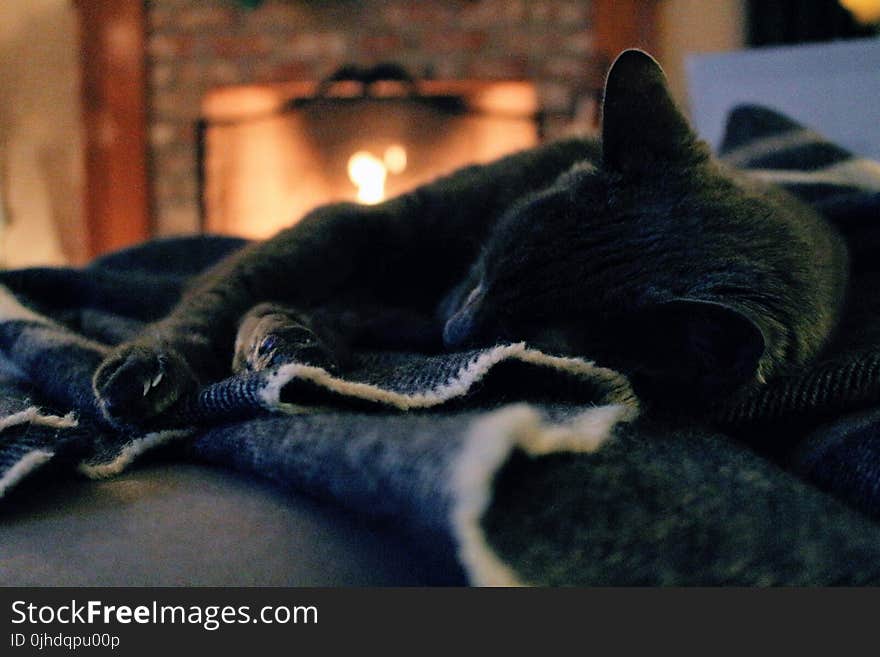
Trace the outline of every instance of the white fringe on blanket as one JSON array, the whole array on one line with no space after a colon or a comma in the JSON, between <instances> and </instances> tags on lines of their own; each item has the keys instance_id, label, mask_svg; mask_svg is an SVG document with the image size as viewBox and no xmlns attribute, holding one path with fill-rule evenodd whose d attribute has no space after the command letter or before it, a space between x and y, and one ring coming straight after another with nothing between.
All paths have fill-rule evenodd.
<instances>
[{"instance_id":1,"label":"white fringe on blanket","mask_svg":"<svg viewBox=\"0 0 880 657\"><path fill-rule=\"evenodd\" d=\"M481 522L492 501L494 479L514 450L519 449L534 457L556 452L592 453L610 439L617 424L634 420L638 414L637 406L617 404L591 408L565 424L551 424L544 421L536 409L524 403L506 407L476 422L467 437L465 447L458 456L453 467L452 486L455 499L451 520L459 551L459 559L467 571L470 583L481 586L527 586L494 551L487 541Z\"/></svg>"},{"instance_id":2,"label":"white fringe on blanket","mask_svg":"<svg viewBox=\"0 0 880 657\"><path fill-rule=\"evenodd\" d=\"M514 360L537 365L574 375L608 391L609 398L601 403L617 403L637 406L638 402L629 382L622 374L579 358L553 356L527 347L524 342L500 346L481 353L442 385L428 391L408 394L367 383L352 381L336 377L323 368L295 363L283 365L270 377L260 395L265 406L270 409L297 412L301 408L284 402L281 398L283 387L296 379L311 382L325 389L347 397L380 403L402 410L428 408L441 405L455 398L463 397L488 373L498 364L506 360Z\"/></svg>"},{"instance_id":3,"label":"white fringe on blanket","mask_svg":"<svg viewBox=\"0 0 880 657\"><path fill-rule=\"evenodd\" d=\"M108 478L120 474L141 455L161 445L190 436L194 432L190 428L180 430L167 430L149 433L128 443L123 447L112 461L104 462L83 462L78 465L78 471L91 479L99 479Z\"/></svg>"},{"instance_id":4,"label":"white fringe on blanket","mask_svg":"<svg viewBox=\"0 0 880 657\"><path fill-rule=\"evenodd\" d=\"M0 419L0 432L1 432L11 427L23 424L31 424L56 428L70 428L78 426L78 422L75 415L72 411L63 416L41 414L39 407L33 406L22 411L14 413Z\"/></svg>"},{"instance_id":5,"label":"white fringe on blanket","mask_svg":"<svg viewBox=\"0 0 880 657\"><path fill-rule=\"evenodd\" d=\"M54 456L54 453L41 450L35 450L26 454L19 460L8 470L4 474L0 480L0 497L3 497L7 490L14 488L17 484L32 472L40 468Z\"/></svg>"}]
</instances>

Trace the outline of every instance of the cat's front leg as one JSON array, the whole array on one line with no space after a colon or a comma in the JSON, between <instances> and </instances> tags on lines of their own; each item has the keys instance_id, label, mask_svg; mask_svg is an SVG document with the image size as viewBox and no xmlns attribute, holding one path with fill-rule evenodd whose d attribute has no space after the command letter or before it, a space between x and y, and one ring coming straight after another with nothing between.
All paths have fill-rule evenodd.
<instances>
[{"instance_id":1,"label":"cat's front leg","mask_svg":"<svg viewBox=\"0 0 880 657\"><path fill-rule=\"evenodd\" d=\"M275 303L261 303L250 310L241 320L235 343L235 353L233 359L233 372L257 371L292 362L317 366L334 373L343 369L348 360L348 350L346 342L340 332L315 319L314 315Z\"/></svg>"},{"instance_id":2,"label":"cat's front leg","mask_svg":"<svg viewBox=\"0 0 880 657\"><path fill-rule=\"evenodd\" d=\"M199 276L190 286L169 315L148 327L134 341L118 346L97 369L92 382L97 404L110 422L117 425L148 425L166 415L200 386L229 376L234 341L241 317L258 301L270 300L324 299L330 297L341 287L351 288L352 273L369 265L359 260L359 253L372 251L362 245L376 239L385 242L384 231L389 220L382 212L369 214L359 206L340 204L317 209L294 226L267 241L250 245L221 261ZM307 285L286 284L291 281L310 281Z\"/></svg>"}]
</instances>

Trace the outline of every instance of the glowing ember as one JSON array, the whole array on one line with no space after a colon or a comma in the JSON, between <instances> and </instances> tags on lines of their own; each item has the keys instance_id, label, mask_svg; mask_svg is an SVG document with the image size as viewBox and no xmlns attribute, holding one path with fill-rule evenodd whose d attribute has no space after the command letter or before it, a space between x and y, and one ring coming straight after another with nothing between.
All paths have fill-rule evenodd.
<instances>
[{"instance_id":1,"label":"glowing ember","mask_svg":"<svg viewBox=\"0 0 880 657\"><path fill-rule=\"evenodd\" d=\"M393 174L397 174L401 173L406 169L407 163L407 152L400 144L394 144L387 148L384 155L384 163L389 172Z\"/></svg>"},{"instance_id":2,"label":"glowing ember","mask_svg":"<svg viewBox=\"0 0 880 657\"><path fill-rule=\"evenodd\" d=\"M385 152L383 160L378 158L368 151L358 151L349 158L348 165L348 176L352 183L358 188L357 199L361 204L375 204L381 202L385 196L385 185L388 173L397 174L405 170L407 163L407 152L401 145L391 145Z\"/></svg>"},{"instance_id":3,"label":"glowing ember","mask_svg":"<svg viewBox=\"0 0 880 657\"><path fill-rule=\"evenodd\" d=\"M383 162L367 151L358 151L349 158L348 165L348 174L351 181L358 187L357 200L365 204L375 204L383 201L385 183L387 175L387 169Z\"/></svg>"}]
</instances>

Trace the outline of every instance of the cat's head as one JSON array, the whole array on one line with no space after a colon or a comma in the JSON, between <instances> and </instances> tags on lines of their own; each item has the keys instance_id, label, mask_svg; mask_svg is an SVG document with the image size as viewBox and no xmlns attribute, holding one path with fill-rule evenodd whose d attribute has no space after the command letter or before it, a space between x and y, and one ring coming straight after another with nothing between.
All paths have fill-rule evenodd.
<instances>
[{"instance_id":1,"label":"cat's head","mask_svg":"<svg viewBox=\"0 0 880 657\"><path fill-rule=\"evenodd\" d=\"M787 330L792 314L809 311L811 289L810 275L795 271L801 265L787 252L808 247L769 197L743 189L718 167L672 100L662 69L649 55L633 49L620 55L609 72L604 95L601 162L579 164L544 191L523 200L499 221L471 275L471 282L445 326L444 339L449 348L519 339L557 353L580 355L625 371L660 388L710 397L770 374L786 359L801 357Z\"/></svg>"}]
</instances>

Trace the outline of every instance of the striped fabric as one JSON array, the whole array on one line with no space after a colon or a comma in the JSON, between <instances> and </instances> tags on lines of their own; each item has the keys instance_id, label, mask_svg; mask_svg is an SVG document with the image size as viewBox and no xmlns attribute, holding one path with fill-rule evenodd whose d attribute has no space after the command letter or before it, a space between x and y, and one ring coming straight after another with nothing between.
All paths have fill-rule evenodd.
<instances>
[{"instance_id":1,"label":"striped fabric","mask_svg":"<svg viewBox=\"0 0 880 657\"><path fill-rule=\"evenodd\" d=\"M795 447L783 460L806 479L837 496L875 520L880 520L880 311L880 163L857 156L823 139L820 135L767 108L749 105L736 108L730 115L720 155L723 160L762 179L779 184L812 205L835 223L848 242L852 264L845 314L836 337L820 363L801 375L775 380L761 392L724 409L723 422L745 425L742 433L757 441L786 443L776 451L783 455L788 447ZM769 423L770 430L759 430L755 423Z\"/></svg>"},{"instance_id":2,"label":"striped fabric","mask_svg":"<svg viewBox=\"0 0 880 657\"><path fill-rule=\"evenodd\" d=\"M845 314L835 339L829 346L820 362L806 372L775 380L746 399L735 400L718 415L724 423L754 423L831 414L857 407L876 404L880 399L880 296L876 292L880 281L880 163L857 156L825 139L821 135L770 109L753 105L742 105L731 111L719 155L722 161L762 180L779 185L813 206L837 226L846 239L851 255L851 277Z\"/></svg>"},{"instance_id":3,"label":"striped fabric","mask_svg":"<svg viewBox=\"0 0 880 657\"><path fill-rule=\"evenodd\" d=\"M754 105L740 105L730 113L719 156L727 164L746 171L762 180L780 185L817 209L834 222L850 242L851 249L862 255L867 252L880 253L880 230L878 212L880 208L880 163L857 156L825 139L821 135L770 109Z\"/></svg>"}]
</instances>

